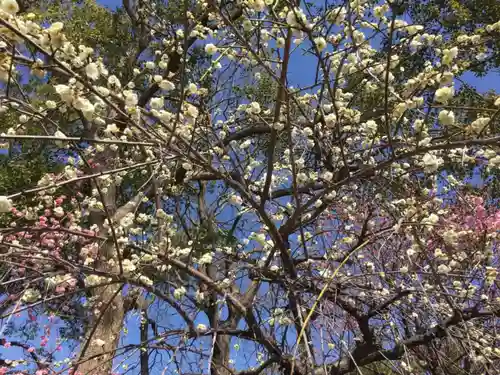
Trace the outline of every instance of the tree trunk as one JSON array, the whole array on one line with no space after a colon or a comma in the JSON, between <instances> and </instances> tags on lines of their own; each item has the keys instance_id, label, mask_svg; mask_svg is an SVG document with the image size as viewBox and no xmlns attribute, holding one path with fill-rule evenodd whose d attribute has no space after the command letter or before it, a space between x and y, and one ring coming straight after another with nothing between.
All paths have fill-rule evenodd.
<instances>
[{"instance_id":1,"label":"tree trunk","mask_svg":"<svg viewBox=\"0 0 500 375\"><path fill-rule=\"evenodd\" d=\"M235 329L239 320L237 316L230 313L232 316L229 321L224 322L224 327L221 327L220 314L220 309L217 303L217 293L212 291L209 300L210 305L206 311L209 319L211 328L215 331L213 335L217 335L214 344L212 359L210 366L210 375L231 375L229 360L230 360L230 344L231 336L218 334L216 332L218 329L223 328ZM206 270L207 274L211 279L216 280L217 278L217 273L222 270L222 262L217 262L214 264L208 265ZM229 305L228 308L232 308Z\"/></svg>"},{"instance_id":2,"label":"tree trunk","mask_svg":"<svg viewBox=\"0 0 500 375\"><path fill-rule=\"evenodd\" d=\"M79 366L79 370L82 375L94 374L99 375L103 375L111 373L115 351L119 341L124 315L122 289L120 285L114 284L109 286L95 289L100 296L96 305L102 303L99 314L96 318L101 315L100 321L93 323L90 328L91 332L95 324L98 324L91 337L88 337L91 341L84 357L90 359ZM104 343L104 346L99 346L101 339Z\"/></svg>"},{"instance_id":3,"label":"tree trunk","mask_svg":"<svg viewBox=\"0 0 500 375\"><path fill-rule=\"evenodd\" d=\"M88 359L77 368L84 375L92 374L101 375L111 374L114 356L119 341L124 318L126 313L124 309L124 298L122 292L123 284L113 284L92 289L93 305L93 318L86 333L87 343L87 350L80 355L82 360ZM90 213L89 222L98 226L100 235L109 237L99 249L98 256L94 264L96 270L111 274L119 274L120 270L117 250L113 238L104 224L108 214L112 222L117 223L131 207L126 205L117 210L116 203L116 186L112 183L103 190L105 186L95 179L93 186L100 189L102 201L106 208L105 212L97 210ZM101 166L99 169L104 170L110 167L109 161L114 159L115 153L108 149L107 151L102 153L99 161Z\"/></svg>"},{"instance_id":4,"label":"tree trunk","mask_svg":"<svg viewBox=\"0 0 500 375\"><path fill-rule=\"evenodd\" d=\"M87 339L91 341L85 354L85 358L91 359L83 364L79 367L83 375L92 374L104 375L111 373L114 354L119 341L122 326L125 315L124 306L124 299L122 293L122 285L118 284L113 284L93 289L92 293L94 299L94 315L93 320L90 325ZM108 273L119 274L119 270L118 257L113 240L109 238L101 248L98 255L100 259L96 261L95 265L97 270ZM106 199L109 203L111 192L114 199L114 189L109 189ZM103 218L99 226L101 228L104 221ZM104 227L100 233L106 233ZM115 261L111 266L109 260ZM104 342L104 346L99 346L102 342Z\"/></svg>"}]
</instances>

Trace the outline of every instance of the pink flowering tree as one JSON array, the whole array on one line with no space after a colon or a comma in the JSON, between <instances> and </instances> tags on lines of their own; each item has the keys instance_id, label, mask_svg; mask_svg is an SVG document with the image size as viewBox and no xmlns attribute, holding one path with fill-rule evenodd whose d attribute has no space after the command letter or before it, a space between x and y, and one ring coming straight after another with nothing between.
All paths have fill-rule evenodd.
<instances>
[{"instance_id":1,"label":"pink flowering tree","mask_svg":"<svg viewBox=\"0 0 500 375\"><path fill-rule=\"evenodd\" d=\"M497 373L499 354L497 333L499 316L497 232L500 228L498 203L478 181L466 182L463 175L493 174L500 165L499 140L500 97L496 94L480 95L481 108L466 106L460 96L469 72L498 53L493 42L500 37L500 21L486 25L473 34L444 37L406 19L404 2L332 1L324 5L250 0L243 3L204 2L174 6L157 1L123 3L138 49L119 59L104 48L91 49L66 36L64 22L37 23L33 14L21 13L16 0L0 0L0 109L13 122L1 139L15 144L30 141L54 143L61 158L34 186L0 195L2 220L0 254L2 374L135 374L166 373L218 375L396 373L400 374ZM27 76L47 88L30 95L22 89ZM180 14L178 19L165 21L172 11Z\"/></svg>"}]
</instances>

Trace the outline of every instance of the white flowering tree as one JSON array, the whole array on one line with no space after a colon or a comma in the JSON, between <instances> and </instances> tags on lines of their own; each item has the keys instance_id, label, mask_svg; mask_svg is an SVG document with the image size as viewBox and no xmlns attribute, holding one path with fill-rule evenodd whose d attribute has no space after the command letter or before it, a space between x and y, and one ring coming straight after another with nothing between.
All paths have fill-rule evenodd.
<instances>
[{"instance_id":1,"label":"white flowering tree","mask_svg":"<svg viewBox=\"0 0 500 375\"><path fill-rule=\"evenodd\" d=\"M459 96L469 72L497 57L494 43L500 36L500 22L488 24L473 34L437 35L408 19L404 2L332 1L320 4L265 1L176 3L123 1L133 42L139 43L122 58L100 45L90 48L66 35L64 22L40 22L35 14L21 12L15 0L0 0L0 108L12 124L1 137L3 143L50 142L58 150L59 160L34 186L0 196L3 223L0 248L2 297L0 338L5 351L0 373L47 374L169 373L214 375L395 373L402 374L463 374L498 373L498 320L499 314L497 235L500 225L498 203L477 178L469 183L452 171L493 173L500 165L499 95L479 95L480 108L465 106ZM28 78L45 89L27 93L22 88ZM73 336L53 331L71 326Z\"/></svg>"}]
</instances>

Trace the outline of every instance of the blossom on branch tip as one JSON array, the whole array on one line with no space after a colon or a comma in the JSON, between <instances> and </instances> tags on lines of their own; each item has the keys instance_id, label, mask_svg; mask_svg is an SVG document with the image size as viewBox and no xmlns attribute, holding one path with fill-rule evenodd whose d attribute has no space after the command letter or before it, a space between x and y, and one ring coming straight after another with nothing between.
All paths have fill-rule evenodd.
<instances>
[{"instance_id":1,"label":"blossom on branch tip","mask_svg":"<svg viewBox=\"0 0 500 375\"><path fill-rule=\"evenodd\" d=\"M325 49L327 45L327 44L326 40L322 37L318 37L314 39L314 43L315 43L319 51L321 51Z\"/></svg>"},{"instance_id":2,"label":"blossom on branch tip","mask_svg":"<svg viewBox=\"0 0 500 375\"><path fill-rule=\"evenodd\" d=\"M440 103L445 104L452 98L454 94L454 90L453 86L449 86L451 87L443 87L436 90L435 95L435 100Z\"/></svg>"},{"instance_id":3,"label":"blossom on branch tip","mask_svg":"<svg viewBox=\"0 0 500 375\"><path fill-rule=\"evenodd\" d=\"M174 298L179 299L183 298L187 291L186 290L184 287L180 287L180 288L175 289L173 293L174 297Z\"/></svg>"},{"instance_id":4,"label":"blossom on branch tip","mask_svg":"<svg viewBox=\"0 0 500 375\"><path fill-rule=\"evenodd\" d=\"M201 323L197 325L196 330L201 333L206 333L208 331L208 327L204 324Z\"/></svg>"},{"instance_id":5,"label":"blossom on branch tip","mask_svg":"<svg viewBox=\"0 0 500 375\"><path fill-rule=\"evenodd\" d=\"M0 196L0 213L5 213L10 212L12 208L12 204L10 200L5 196Z\"/></svg>"},{"instance_id":6,"label":"blossom on branch tip","mask_svg":"<svg viewBox=\"0 0 500 375\"><path fill-rule=\"evenodd\" d=\"M216 53L218 50L218 49L214 44L210 43L205 46L205 51L208 55L212 55Z\"/></svg>"},{"instance_id":7,"label":"blossom on branch tip","mask_svg":"<svg viewBox=\"0 0 500 375\"><path fill-rule=\"evenodd\" d=\"M9 15L14 15L18 13L20 8L16 0L0 0L0 12L3 12Z\"/></svg>"}]
</instances>

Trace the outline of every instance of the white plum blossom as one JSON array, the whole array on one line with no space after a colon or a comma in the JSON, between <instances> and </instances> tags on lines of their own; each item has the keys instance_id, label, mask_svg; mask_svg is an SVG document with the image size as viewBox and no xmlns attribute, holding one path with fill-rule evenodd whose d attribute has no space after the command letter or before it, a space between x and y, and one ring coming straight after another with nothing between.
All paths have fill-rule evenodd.
<instances>
[{"instance_id":1,"label":"white plum blossom","mask_svg":"<svg viewBox=\"0 0 500 375\"><path fill-rule=\"evenodd\" d=\"M182 285L180 288L175 289L173 293L174 297L174 298L179 299L183 298L187 291L186 290Z\"/></svg>"},{"instance_id":2,"label":"white plum blossom","mask_svg":"<svg viewBox=\"0 0 500 375\"><path fill-rule=\"evenodd\" d=\"M196 328L197 331L201 333L206 333L208 331L208 327L205 324L199 323Z\"/></svg>"},{"instance_id":3,"label":"white plum blossom","mask_svg":"<svg viewBox=\"0 0 500 375\"><path fill-rule=\"evenodd\" d=\"M455 47L448 49L443 50L443 64L448 65L457 57L458 53L458 49L455 45Z\"/></svg>"},{"instance_id":4,"label":"white plum blossom","mask_svg":"<svg viewBox=\"0 0 500 375\"><path fill-rule=\"evenodd\" d=\"M0 12L3 12L10 15L14 15L18 13L19 11L19 6L16 0L1 0L0 3Z\"/></svg>"},{"instance_id":5,"label":"white plum blossom","mask_svg":"<svg viewBox=\"0 0 500 375\"><path fill-rule=\"evenodd\" d=\"M104 97L108 97L110 94L110 90L107 88L103 86L97 86L96 89L99 93L101 95Z\"/></svg>"},{"instance_id":6,"label":"white plum blossom","mask_svg":"<svg viewBox=\"0 0 500 375\"><path fill-rule=\"evenodd\" d=\"M61 22L55 22L51 24L49 28L47 28L47 32L52 36L50 37L57 37L61 32L64 27L64 24Z\"/></svg>"},{"instance_id":7,"label":"white plum blossom","mask_svg":"<svg viewBox=\"0 0 500 375\"><path fill-rule=\"evenodd\" d=\"M112 124L108 124L105 130L106 133L110 133L114 134L119 132L120 130L116 124L114 123L110 123Z\"/></svg>"},{"instance_id":8,"label":"white plum blossom","mask_svg":"<svg viewBox=\"0 0 500 375\"><path fill-rule=\"evenodd\" d=\"M252 233L249 237L249 239L253 239L254 240L263 246L266 244L266 235L263 233Z\"/></svg>"},{"instance_id":9,"label":"white plum blossom","mask_svg":"<svg viewBox=\"0 0 500 375\"><path fill-rule=\"evenodd\" d=\"M432 173L438 170L439 166L443 163L442 159L430 153L426 153L422 159L423 167L424 167L424 171L428 173Z\"/></svg>"},{"instance_id":10,"label":"white plum blossom","mask_svg":"<svg viewBox=\"0 0 500 375\"><path fill-rule=\"evenodd\" d=\"M211 264L213 260L212 254L210 253L206 253L199 259L198 263L201 264Z\"/></svg>"},{"instance_id":11,"label":"white plum blossom","mask_svg":"<svg viewBox=\"0 0 500 375\"><path fill-rule=\"evenodd\" d=\"M59 207L54 208L53 212L56 217L60 218L64 216L65 214L64 209L62 207L58 206Z\"/></svg>"},{"instance_id":12,"label":"white plum blossom","mask_svg":"<svg viewBox=\"0 0 500 375\"><path fill-rule=\"evenodd\" d=\"M150 101L151 108L156 109L162 109L164 106L164 98L160 97L154 97L156 98L152 98Z\"/></svg>"},{"instance_id":13,"label":"white plum blossom","mask_svg":"<svg viewBox=\"0 0 500 375\"><path fill-rule=\"evenodd\" d=\"M480 53L475 56L478 61L483 61L487 59L488 58L488 54L484 53Z\"/></svg>"},{"instance_id":14,"label":"white plum blossom","mask_svg":"<svg viewBox=\"0 0 500 375\"><path fill-rule=\"evenodd\" d=\"M362 124L362 128L365 132L367 135L372 136L376 134L378 129L378 126L376 122L372 120L370 120Z\"/></svg>"},{"instance_id":15,"label":"white plum blossom","mask_svg":"<svg viewBox=\"0 0 500 375\"><path fill-rule=\"evenodd\" d=\"M95 107L94 106L88 99L81 97L80 97L73 101L73 107L78 110L82 112L82 113L86 119L91 120L95 111Z\"/></svg>"},{"instance_id":16,"label":"white plum blossom","mask_svg":"<svg viewBox=\"0 0 500 375\"><path fill-rule=\"evenodd\" d=\"M28 288L23 294L21 298L22 301L27 303L31 303L35 302L39 299L41 298L41 292L36 289Z\"/></svg>"},{"instance_id":17,"label":"white plum blossom","mask_svg":"<svg viewBox=\"0 0 500 375\"><path fill-rule=\"evenodd\" d=\"M122 266L124 274L127 275L133 273L137 268L135 264L129 259L123 259L122 262Z\"/></svg>"},{"instance_id":18,"label":"white plum blossom","mask_svg":"<svg viewBox=\"0 0 500 375\"><path fill-rule=\"evenodd\" d=\"M69 179L73 179L77 177L77 173L75 168L69 165L66 165L64 169L64 175Z\"/></svg>"},{"instance_id":19,"label":"white plum blossom","mask_svg":"<svg viewBox=\"0 0 500 375\"><path fill-rule=\"evenodd\" d=\"M427 225L435 225L437 224L439 220L439 216L433 213L427 217L421 220L421 223Z\"/></svg>"},{"instance_id":20,"label":"white plum blossom","mask_svg":"<svg viewBox=\"0 0 500 375\"><path fill-rule=\"evenodd\" d=\"M475 133L479 133L483 131L483 130L490 122L490 118L488 117L479 117L479 118L473 121L470 126L471 130Z\"/></svg>"},{"instance_id":21,"label":"white plum blossom","mask_svg":"<svg viewBox=\"0 0 500 375\"><path fill-rule=\"evenodd\" d=\"M313 134L313 130L309 127L308 127L303 130L303 134L308 137L312 136Z\"/></svg>"},{"instance_id":22,"label":"white plum blossom","mask_svg":"<svg viewBox=\"0 0 500 375\"><path fill-rule=\"evenodd\" d=\"M261 108L259 103L257 102L253 102L249 104L246 110L247 113L255 114L256 115L260 113L261 112Z\"/></svg>"},{"instance_id":23,"label":"white plum blossom","mask_svg":"<svg viewBox=\"0 0 500 375\"><path fill-rule=\"evenodd\" d=\"M299 29L307 24L307 19L305 15L302 10L302 9L298 8L294 8L287 13L286 20L288 25L294 28L299 28Z\"/></svg>"},{"instance_id":24,"label":"white plum blossom","mask_svg":"<svg viewBox=\"0 0 500 375\"><path fill-rule=\"evenodd\" d=\"M5 196L0 196L0 213L5 213L10 212L12 208L12 204L10 199Z\"/></svg>"},{"instance_id":25,"label":"white plum blossom","mask_svg":"<svg viewBox=\"0 0 500 375\"><path fill-rule=\"evenodd\" d=\"M185 112L188 117L190 117L194 119L198 117L199 113L198 109L194 106L190 104L187 104L186 111L187 112Z\"/></svg>"},{"instance_id":26,"label":"white plum blossom","mask_svg":"<svg viewBox=\"0 0 500 375\"><path fill-rule=\"evenodd\" d=\"M439 112L438 118L440 123L447 126L452 125L455 123L455 116L452 110L443 110Z\"/></svg>"},{"instance_id":27,"label":"white plum blossom","mask_svg":"<svg viewBox=\"0 0 500 375\"><path fill-rule=\"evenodd\" d=\"M230 202L233 204L237 205L241 205L243 202L242 198L238 195L234 194L230 196Z\"/></svg>"},{"instance_id":28,"label":"white plum blossom","mask_svg":"<svg viewBox=\"0 0 500 375\"><path fill-rule=\"evenodd\" d=\"M329 128L333 128L335 125L337 121L336 115L333 113L329 113L331 114L326 115L324 119L327 127Z\"/></svg>"},{"instance_id":29,"label":"white plum blossom","mask_svg":"<svg viewBox=\"0 0 500 375\"><path fill-rule=\"evenodd\" d=\"M338 25L342 23L345 19L347 14L347 9L344 7L338 7L330 10L327 14L327 20L332 23Z\"/></svg>"},{"instance_id":30,"label":"white plum blossom","mask_svg":"<svg viewBox=\"0 0 500 375\"><path fill-rule=\"evenodd\" d=\"M129 107L133 107L137 105L138 101L138 97L136 93L132 91L124 91L125 100L125 104Z\"/></svg>"},{"instance_id":31,"label":"white plum blossom","mask_svg":"<svg viewBox=\"0 0 500 375\"><path fill-rule=\"evenodd\" d=\"M103 277L93 274L90 275L88 275L85 279L85 285L91 287L96 286L102 284L106 281Z\"/></svg>"},{"instance_id":32,"label":"white plum blossom","mask_svg":"<svg viewBox=\"0 0 500 375\"><path fill-rule=\"evenodd\" d=\"M140 275L139 277L139 281L145 285L149 286L153 286L153 281L151 279L144 275Z\"/></svg>"},{"instance_id":33,"label":"white plum blossom","mask_svg":"<svg viewBox=\"0 0 500 375\"><path fill-rule=\"evenodd\" d=\"M353 39L356 44L360 44L365 40L365 36L362 32L358 30L354 30L352 34Z\"/></svg>"},{"instance_id":34,"label":"white plum blossom","mask_svg":"<svg viewBox=\"0 0 500 375\"><path fill-rule=\"evenodd\" d=\"M330 180L331 182L334 176L333 173L329 171L325 171L322 176L323 179L330 182Z\"/></svg>"},{"instance_id":35,"label":"white plum blossom","mask_svg":"<svg viewBox=\"0 0 500 375\"><path fill-rule=\"evenodd\" d=\"M119 89L121 88L121 84L119 79L114 75L112 75L108 77L107 83L109 88L112 89Z\"/></svg>"},{"instance_id":36,"label":"white plum blossom","mask_svg":"<svg viewBox=\"0 0 500 375\"><path fill-rule=\"evenodd\" d=\"M445 72L437 76L440 84L446 86L446 85L450 85L453 83L454 75L452 72Z\"/></svg>"},{"instance_id":37,"label":"white plum blossom","mask_svg":"<svg viewBox=\"0 0 500 375\"><path fill-rule=\"evenodd\" d=\"M445 104L452 98L454 94L454 90L453 86L448 86L450 87L443 87L436 90L435 95L435 100L440 103Z\"/></svg>"},{"instance_id":38,"label":"white plum blossom","mask_svg":"<svg viewBox=\"0 0 500 375\"><path fill-rule=\"evenodd\" d=\"M134 223L134 214L130 213L127 214L127 215L120 220L120 224L123 228L127 228L131 227Z\"/></svg>"},{"instance_id":39,"label":"white plum blossom","mask_svg":"<svg viewBox=\"0 0 500 375\"><path fill-rule=\"evenodd\" d=\"M73 100L73 90L68 86L63 84L59 84L54 86L56 93L60 95L61 99L68 104L70 104Z\"/></svg>"},{"instance_id":40,"label":"white plum blossom","mask_svg":"<svg viewBox=\"0 0 500 375\"><path fill-rule=\"evenodd\" d=\"M100 74L99 69L97 64L92 62L93 63L89 63L85 68L85 72L88 77L92 80L96 80L98 79Z\"/></svg>"},{"instance_id":41,"label":"white plum blossom","mask_svg":"<svg viewBox=\"0 0 500 375\"><path fill-rule=\"evenodd\" d=\"M191 83L188 84L186 88L186 92L190 95L192 94L196 94L198 92L198 88L196 84L191 82Z\"/></svg>"},{"instance_id":42,"label":"white plum blossom","mask_svg":"<svg viewBox=\"0 0 500 375\"><path fill-rule=\"evenodd\" d=\"M205 299L205 297L204 293L199 291L198 289L195 294L195 298L198 303L203 303Z\"/></svg>"},{"instance_id":43,"label":"white plum blossom","mask_svg":"<svg viewBox=\"0 0 500 375\"><path fill-rule=\"evenodd\" d=\"M252 142L251 140L246 140L239 145L240 149L246 149L251 146Z\"/></svg>"},{"instance_id":44,"label":"white plum blossom","mask_svg":"<svg viewBox=\"0 0 500 375\"><path fill-rule=\"evenodd\" d=\"M439 273L446 274L450 272L451 270L452 269L448 266L444 264L442 264L438 266L437 271Z\"/></svg>"},{"instance_id":45,"label":"white plum blossom","mask_svg":"<svg viewBox=\"0 0 500 375\"><path fill-rule=\"evenodd\" d=\"M205 51L208 55L212 55L216 53L218 50L218 49L214 44L210 43L205 46Z\"/></svg>"},{"instance_id":46,"label":"white plum blossom","mask_svg":"<svg viewBox=\"0 0 500 375\"><path fill-rule=\"evenodd\" d=\"M165 79L159 83L159 87L163 90L169 91L175 89L175 85L170 81Z\"/></svg>"},{"instance_id":47,"label":"white plum blossom","mask_svg":"<svg viewBox=\"0 0 500 375\"><path fill-rule=\"evenodd\" d=\"M314 41L319 51L321 51L326 48L327 44L326 40L322 37L318 37L314 39Z\"/></svg>"},{"instance_id":48,"label":"white plum blossom","mask_svg":"<svg viewBox=\"0 0 500 375\"><path fill-rule=\"evenodd\" d=\"M266 3L262 0L247 0L247 3L249 7L255 11L260 12L264 11L266 6Z\"/></svg>"}]
</instances>

